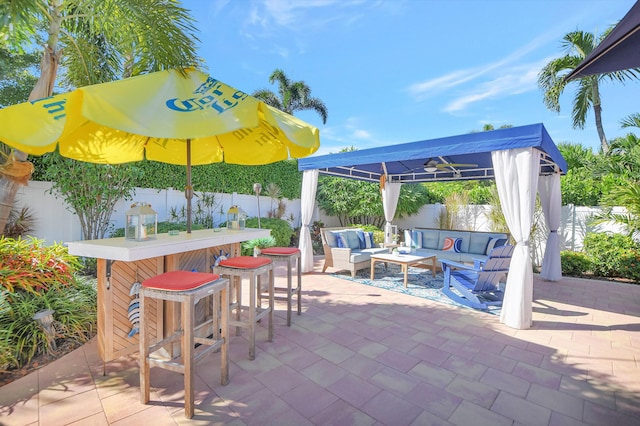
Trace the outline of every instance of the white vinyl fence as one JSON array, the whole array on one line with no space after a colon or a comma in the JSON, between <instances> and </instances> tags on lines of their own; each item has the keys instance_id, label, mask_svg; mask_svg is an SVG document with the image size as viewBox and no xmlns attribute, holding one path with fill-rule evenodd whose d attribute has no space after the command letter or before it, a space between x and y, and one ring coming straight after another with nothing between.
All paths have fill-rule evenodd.
<instances>
[{"instance_id":1,"label":"white vinyl fence","mask_svg":"<svg viewBox=\"0 0 640 426\"><path fill-rule=\"evenodd\" d=\"M48 244L56 242L64 243L83 239L79 220L76 215L67 209L62 199L58 199L49 193L52 185L48 182L31 181L28 186L23 187L19 190L16 201L19 207L28 206L37 221L32 235ZM591 219L601 210L596 207L579 207L568 205L562 207L562 219L559 231L563 250L581 250L584 236L589 232L596 231L620 232L620 228L610 224L596 226L591 223ZM113 229L124 227L125 213L133 202L137 201L150 203L157 213L159 221L170 220L172 209L179 210L186 206L184 192L179 190L160 190L137 188L132 200L119 202L111 219ZM238 205L251 217L258 217L258 198L254 195L226 194L215 194L214 223L226 222L226 212L232 204ZM446 206L439 204L424 206L417 215L396 220L392 223L400 229L419 227L437 228L439 214ZM470 205L458 215L458 223L462 224L461 229L472 229L478 231L490 231L490 223L487 218L488 206ZM300 200L285 200L286 212L283 218L289 221L292 227L300 227ZM261 216L266 217L268 211L275 208L275 202L267 196L260 196L259 203ZM337 217L329 217L317 209L314 220L320 220L327 226L341 226ZM545 244L539 243L534 248L535 252L534 259L542 259ZM197 193L192 203L194 207L198 201ZM542 230L540 235L545 235L546 230Z\"/></svg>"}]
</instances>

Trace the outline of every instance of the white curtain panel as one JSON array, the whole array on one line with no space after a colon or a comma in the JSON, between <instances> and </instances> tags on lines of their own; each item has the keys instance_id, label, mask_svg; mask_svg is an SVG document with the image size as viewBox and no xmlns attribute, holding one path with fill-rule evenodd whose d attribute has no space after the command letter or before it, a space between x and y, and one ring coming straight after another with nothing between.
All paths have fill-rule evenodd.
<instances>
[{"instance_id":1,"label":"white curtain panel","mask_svg":"<svg viewBox=\"0 0 640 426\"><path fill-rule=\"evenodd\" d=\"M384 188L382 190L382 198L384 213L386 221L385 230L385 243L392 243L392 238L391 223L395 215L396 210L402 183L393 182L385 182Z\"/></svg>"},{"instance_id":2,"label":"white curtain panel","mask_svg":"<svg viewBox=\"0 0 640 426\"><path fill-rule=\"evenodd\" d=\"M539 177L538 188L546 225L550 232L548 237L540 275L544 279L550 281L559 281L562 277L562 273L560 251L560 238L557 232L561 221L561 200L560 177L559 172L554 174Z\"/></svg>"},{"instance_id":3,"label":"white curtain panel","mask_svg":"<svg viewBox=\"0 0 640 426\"><path fill-rule=\"evenodd\" d=\"M312 170L305 170L303 174L301 198L301 226L299 242L299 248L301 251L301 271L304 273L313 271L314 264L313 255L313 249L310 229L310 225L312 220L315 205L318 176L318 169Z\"/></svg>"},{"instance_id":4,"label":"white curtain panel","mask_svg":"<svg viewBox=\"0 0 640 426\"><path fill-rule=\"evenodd\" d=\"M530 254L529 237L532 225L540 166L540 152L531 148L519 148L491 152L496 184L503 212L511 234L516 242L509 270L501 313L500 321L510 327L517 329L529 329L532 321L533 276Z\"/></svg>"}]
</instances>

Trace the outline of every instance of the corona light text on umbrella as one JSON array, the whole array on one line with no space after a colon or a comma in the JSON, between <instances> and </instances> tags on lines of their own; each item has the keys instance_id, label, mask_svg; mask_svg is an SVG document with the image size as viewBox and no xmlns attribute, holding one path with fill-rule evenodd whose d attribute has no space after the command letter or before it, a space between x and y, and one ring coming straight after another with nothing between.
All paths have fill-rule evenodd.
<instances>
[{"instance_id":1,"label":"corona light text on umbrella","mask_svg":"<svg viewBox=\"0 0 640 426\"><path fill-rule=\"evenodd\" d=\"M81 161L104 164L116 164L146 159L156 161L187 166L187 231L191 229L190 205L191 195L191 165L200 165L224 161L230 163L244 165L261 165L292 158L302 158L315 152L320 145L318 129L288 114L282 112L197 70L188 69L183 71L169 70L133 77L118 81L83 87L68 93L8 107L0 110L0 140L10 146L32 155L39 155L59 149L61 155Z\"/></svg>"}]
</instances>

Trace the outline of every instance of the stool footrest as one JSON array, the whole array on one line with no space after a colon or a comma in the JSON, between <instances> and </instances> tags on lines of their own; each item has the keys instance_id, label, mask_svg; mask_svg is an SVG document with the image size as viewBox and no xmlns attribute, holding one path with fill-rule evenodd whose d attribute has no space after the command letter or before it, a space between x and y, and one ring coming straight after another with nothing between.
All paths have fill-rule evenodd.
<instances>
[{"instance_id":1,"label":"stool footrest","mask_svg":"<svg viewBox=\"0 0 640 426\"><path fill-rule=\"evenodd\" d=\"M158 350L163 348L169 344L179 341L183 334L183 330L179 330L164 339L149 346L149 353L152 353Z\"/></svg>"},{"instance_id":2,"label":"stool footrest","mask_svg":"<svg viewBox=\"0 0 640 426\"><path fill-rule=\"evenodd\" d=\"M256 322L260 321L261 319L269 314L271 310L270 308L256 308L256 312L255 319ZM250 323L246 320L244 321L240 320L240 321L234 319L230 317L229 320L229 325L232 326L248 328L250 327ZM245 312L245 316L247 315Z\"/></svg>"}]
</instances>

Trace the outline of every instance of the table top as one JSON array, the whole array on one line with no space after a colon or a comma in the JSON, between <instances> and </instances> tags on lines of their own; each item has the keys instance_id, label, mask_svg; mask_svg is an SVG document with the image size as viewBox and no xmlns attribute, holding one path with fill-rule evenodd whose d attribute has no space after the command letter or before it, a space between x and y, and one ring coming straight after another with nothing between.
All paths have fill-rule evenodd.
<instances>
[{"instance_id":1,"label":"table top","mask_svg":"<svg viewBox=\"0 0 640 426\"><path fill-rule=\"evenodd\" d=\"M69 242L67 244L69 253L73 255L103 259L126 261L134 261L196 250L223 245L237 243L270 236L270 229L263 229L247 228L243 230L230 230L224 229L216 231L212 229L196 230L189 233L182 231L177 235L157 234L156 239L138 242L127 240L123 237Z\"/></svg>"},{"instance_id":2,"label":"table top","mask_svg":"<svg viewBox=\"0 0 640 426\"><path fill-rule=\"evenodd\" d=\"M371 259L388 261L394 263L415 263L427 260L435 260L437 256L433 255L427 256L422 256L411 254L400 254L380 253L370 255Z\"/></svg>"}]
</instances>

